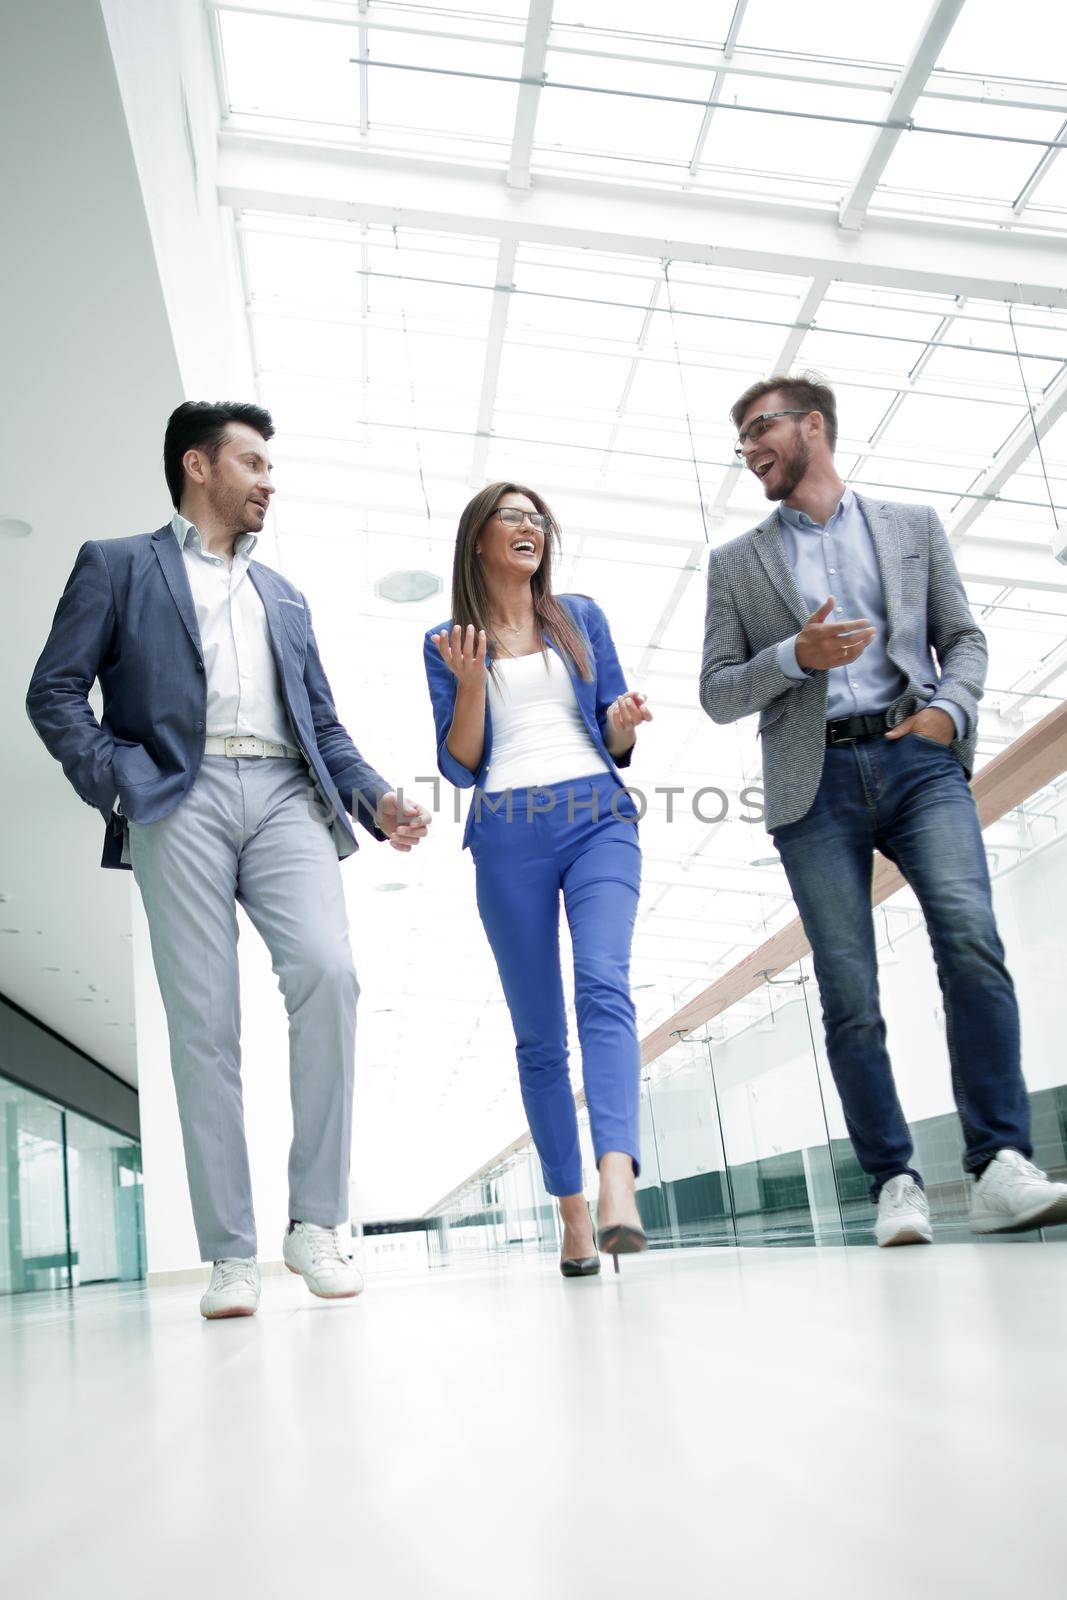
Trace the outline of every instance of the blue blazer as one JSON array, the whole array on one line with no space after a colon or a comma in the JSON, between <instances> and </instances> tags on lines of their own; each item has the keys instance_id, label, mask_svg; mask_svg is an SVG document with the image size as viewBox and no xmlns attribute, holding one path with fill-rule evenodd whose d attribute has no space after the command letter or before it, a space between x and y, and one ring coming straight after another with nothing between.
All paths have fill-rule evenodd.
<instances>
[{"instance_id":1,"label":"blue blazer","mask_svg":"<svg viewBox=\"0 0 1067 1600\"><path fill-rule=\"evenodd\" d=\"M561 656L570 675L580 713L597 750L601 753L621 787L626 787L618 769L630 765L633 748L617 758L611 756L606 745L607 712L611 704L627 688L605 614L592 598L580 595L564 595L558 597L567 608L586 643L593 677L590 681L580 678L566 654ZM445 664L433 642L432 635L452 626L449 620L426 632L424 647L424 659L436 728L438 769L455 787L483 789L492 754L492 721L488 700L486 706L483 754L477 772L472 772L453 757L445 745L454 714L458 683ZM475 808L472 802L467 817L462 846L468 847ZM546 645L555 648L547 634Z\"/></svg>"},{"instance_id":2,"label":"blue blazer","mask_svg":"<svg viewBox=\"0 0 1067 1600\"><path fill-rule=\"evenodd\" d=\"M60 600L48 639L33 674L26 702L29 719L81 798L100 811L107 825L101 866L121 867L124 823L112 810L118 797L125 818L146 823L162 819L177 807L194 783L203 757L206 720L206 674L195 608L181 550L169 523L153 533L83 544ZM251 560L248 573L263 603L284 702L297 744L308 761L340 858L358 849L346 808L379 840L385 837L374 823L374 808L391 786L363 759L338 718L302 594L273 568ZM103 717L98 725L87 698L96 677L103 692Z\"/></svg>"}]
</instances>

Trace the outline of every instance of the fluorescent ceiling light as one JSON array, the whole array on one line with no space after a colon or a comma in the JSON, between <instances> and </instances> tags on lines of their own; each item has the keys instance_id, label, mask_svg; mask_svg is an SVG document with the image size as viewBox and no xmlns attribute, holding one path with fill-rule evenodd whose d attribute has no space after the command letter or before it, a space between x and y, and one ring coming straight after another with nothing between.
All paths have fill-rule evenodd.
<instances>
[{"instance_id":1,"label":"fluorescent ceiling light","mask_svg":"<svg viewBox=\"0 0 1067 1600\"><path fill-rule=\"evenodd\" d=\"M393 571L375 583L375 592L380 596L395 603L409 603L426 599L442 591L442 580L437 575L422 569Z\"/></svg>"}]
</instances>

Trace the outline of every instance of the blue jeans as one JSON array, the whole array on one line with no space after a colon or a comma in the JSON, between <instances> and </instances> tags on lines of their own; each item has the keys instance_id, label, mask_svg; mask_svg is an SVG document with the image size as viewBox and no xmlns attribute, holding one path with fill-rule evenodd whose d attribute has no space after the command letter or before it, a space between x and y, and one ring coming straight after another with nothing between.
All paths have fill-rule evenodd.
<instances>
[{"instance_id":1,"label":"blue jeans","mask_svg":"<svg viewBox=\"0 0 1067 1600\"><path fill-rule=\"evenodd\" d=\"M953 1092L965 1139L965 1170L974 1171L1006 1147L1031 1156L1028 1098L1021 1072L1018 1007L993 914L989 878L976 808L963 769L947 747L915 733L896 740L877 738L829 748L816 798L807 815L772 834L812 948L822 1006L828 1057L857 1159L872 1179L872 1198L895 1174L911 1173L912 1142L893 1082L879 1000L871 893L874 849L894 861L913 890L925 916L943 996Z\"/></svg>"},{"instance_id":2,"label":"blue jeans","mask_svg":"<svg viewBox=\"0 0 1067 1600\"><path fill-rule=\"evenodd\" d=\"M583 1185L577 1120L568 1067L567 1033L559 943L559 904L562 891L573 947L575 999L584 1083L596 1161L609 1150L630 1154L637 1172L640 1056L634 1008L629 989L630 950L639 895L641 861L632 800L608 772L549 788L479 796L469 843L475 860L478 909L494 954L515 1031L521 1094L548 1191L555 1195L579 1194Z\"/></svg>"}]
</instances>

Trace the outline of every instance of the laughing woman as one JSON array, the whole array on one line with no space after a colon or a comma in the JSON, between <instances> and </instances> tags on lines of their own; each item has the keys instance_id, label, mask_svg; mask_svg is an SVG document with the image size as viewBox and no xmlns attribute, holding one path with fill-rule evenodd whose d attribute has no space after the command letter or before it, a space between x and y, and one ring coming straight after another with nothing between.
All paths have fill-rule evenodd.
<instances>
[{"instance_id":1,"label":"laughing woman","mask_svg":"<svg viewBox=\"0 0 1067 1600\"><path fill-rule=\"evenodd\" d=\"M454 557L451 621L426 636L425 661L435 719L439 769L455 786L475 788L464 837L475 862L478 908L496 961L515 1032L522 1097L548 1191L558 1197L564 1231L561 1270L566 1277L599 1272L598 1248L615 1256L646 1247L637 1207L639 1052L627 972L641 877L636 812L617 769L629 764L639 722L652 720L642 695L627 692L606 619L594 600L552 593L552 558L559 532L542 497L515 484L497 483L476 494L460 517ZM583 1187L577 1119L570 1083L559 940L559 901L562 893L573 945L575 998L586 1098L599 1177L598 1232L595 1244Z\"/></svg>"}]
</instances>

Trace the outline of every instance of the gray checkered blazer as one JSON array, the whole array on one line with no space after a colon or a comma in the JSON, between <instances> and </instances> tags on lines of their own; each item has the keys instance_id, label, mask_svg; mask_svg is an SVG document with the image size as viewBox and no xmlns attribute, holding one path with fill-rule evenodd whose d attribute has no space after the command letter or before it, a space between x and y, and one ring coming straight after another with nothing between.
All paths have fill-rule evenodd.
<instances>
[{"instance_id":1,"label":"gray checkered blazer","mask_svg":"<svg viewBox=\"0 0 1067 1600\"><path fill-rule=\"evenodd\" d=\"M769 831L803 817L814 801L824 763L827 674L822 670L799 682L784 675L777 662L777 645L803 627L809 613L786 559L776 510L758 527L710 552L704 649L700 677L700 702L713 721L724 724L758 713L762 752L766 826ZM939 693L965 711L968 730L951 748L970 777L976 740L977 705L983 691L987 662L986 638L973 619L944 529L931 507L867 499L858 497L876 549L885 591L889 656L907 680L905 689L888 709L893 726Z\"/></svg>"}]
</instances>

